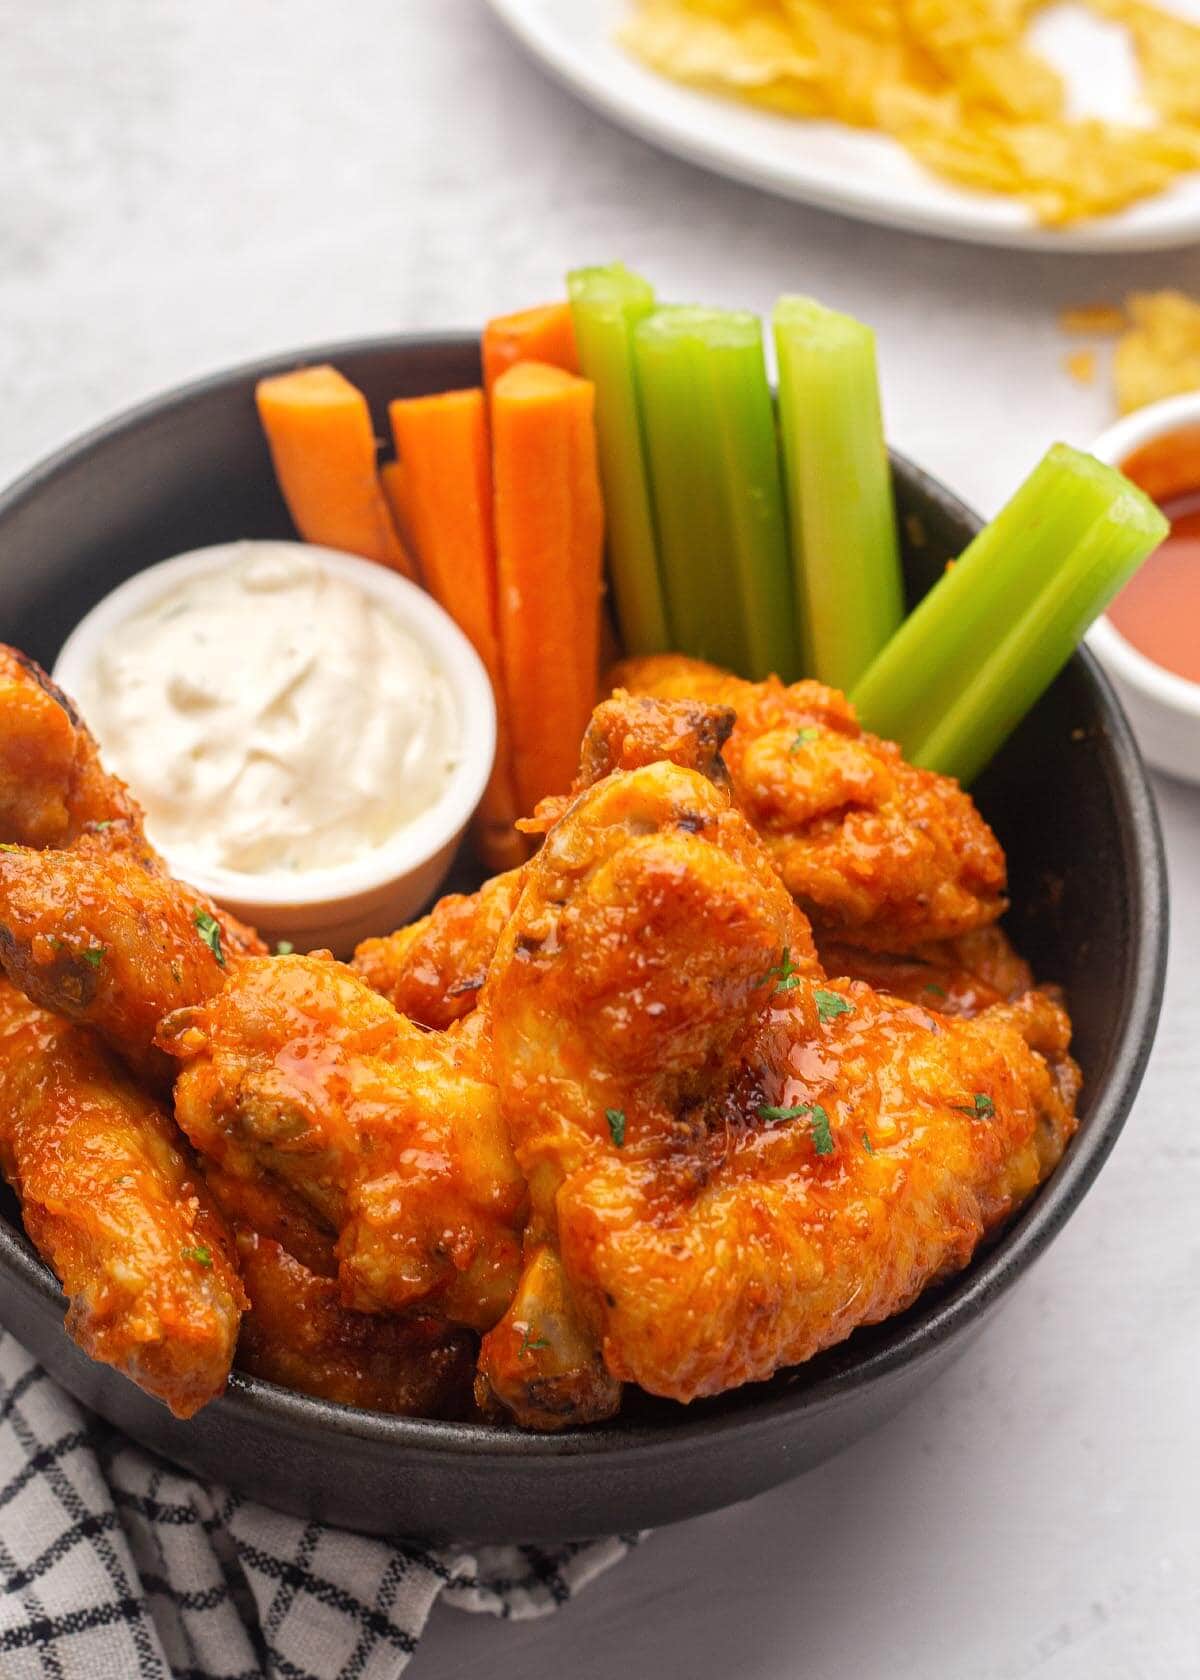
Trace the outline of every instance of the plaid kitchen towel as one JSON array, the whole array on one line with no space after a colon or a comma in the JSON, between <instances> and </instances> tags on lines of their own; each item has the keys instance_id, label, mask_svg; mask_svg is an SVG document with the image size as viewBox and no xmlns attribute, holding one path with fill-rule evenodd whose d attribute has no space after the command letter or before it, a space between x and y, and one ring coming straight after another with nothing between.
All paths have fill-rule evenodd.
<instances>
[{"instance_id":1,"label":"plaid kitchen towel","mask_svg":"<svg viewBox=\"0 0 1200 1680\"><path fill-rule=\"evenodd\" d=\"M276 1513L199 1482L139 1449L75 1404L8 1333L0 1332L0 1674L7 1680L373 1680L390 1680L408 1665L437 1596L462 1609L521 1619L548 1614L625 1555L637 1539L628 1537L544 1549L528 1546L426 1549L416 1544L356 1536Z\"/></svg>"}]
</instances>

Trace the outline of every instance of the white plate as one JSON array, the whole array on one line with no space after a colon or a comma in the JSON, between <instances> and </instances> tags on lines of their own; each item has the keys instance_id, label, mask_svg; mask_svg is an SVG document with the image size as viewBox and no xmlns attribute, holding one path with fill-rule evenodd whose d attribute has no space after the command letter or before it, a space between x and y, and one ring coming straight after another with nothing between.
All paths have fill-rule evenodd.
<instances>
[{"instance_id":1,"label":"white plate","mask_svg":"<svg viewBox=\"0 0 1200 1680\"><path fill-rule=\"evenodd\" d=\"M956 188L927 173L891 140L831 123L790 120L671 83L638 64L616 45L613 34L626 12L625 0L488 0L494 11L540 62L606 116L666 149L718 172L789 197L874 222L986 244L1068 251L1123 251L1171 247L1200 239L1200 173L1182 178L1168 191L1116 215L1056 230L1039 227L1023 207L1009 200ZM1076 108L1091 114L1137 119L1136 79L1122 32L1063 7L1056 7L1036 27L1035 40L1068 76ZM1167 0L1163 8L1200 21L1200 0Z\"/></svg>"}]
</instances>

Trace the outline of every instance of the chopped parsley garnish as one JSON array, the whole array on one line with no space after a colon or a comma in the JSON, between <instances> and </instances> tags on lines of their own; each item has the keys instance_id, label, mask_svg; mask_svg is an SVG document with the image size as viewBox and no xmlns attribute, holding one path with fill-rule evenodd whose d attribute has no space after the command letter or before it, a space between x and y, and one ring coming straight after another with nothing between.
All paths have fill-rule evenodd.
<instances>
[{"instance_id":1,"label":"chopped parsley garnish","mask_svg":"<svg viewBox=\"0 0 1200 1680\"><path fill-rule=\"evenodd\" d=\"M831 1154L835 1148L828 1115L824 1108L818 1104L812 1105L811 1128L815 1152L820 1156Z\"/></svg>"},{"instance_id":2,"label":"chopped parsley garnish","mask_svg":"<svg viewBox=\"0 0 1200 1680\"><path fill-rule=\"evenodd\" d=\"M871 1155L875 1155L875 1150L868 1133L865 1130L862 1134L862 1142L867 1153Z\"/></svg>"},{"instance_id":3,"label":"chopped parsley garnish","mask_svg":"<svg viewBox=\"0 0 1200 1680\"><path fill-rule=\"evenodd\" d=\"M815 738L819 732L815 726L807 726L798 731L793 740L789 749L789 755L795 754L803 744Z\"/></svg>"},{"instance_id":4,"label":"chopped parsley garnish","mask_svg":"<svg viewBox=\"0 0 1200 1680\"><path fill-rule=\"evenodd\" d=\"M275 948L275 954L278 956L284 956L294 954L295 948L293 942L285 939L277 942Z\"/></svg>"},{"instance_id":5,"label":"chopped parsley garnish","mask_svg":"<svg viewBox=\"0 0 1200 1680\"><path fill-rule=\"evenodd\" d=\"M771 1125L787 1122L802 1117L811 1112L811 1104L802 1104L790 1107L769 1105L760 1105L757 1111L759 1117Z\"/></svg>"},{"instance_id":6,"label":"chopped parsley garnish","mask_svg":"<svg viewBox=\"0 0 1200 1680\"><path fill-rule=\"evenodd\" d=\"M854 1004L839 993L817 988L813 995L817 1004L819 1018L822 1024L845 1014L852 1014L856 1011Z\"/></svg>"},{"instance_id":7,"label":"chopped parsley garnish","mask_svg":"<svg viewBox=\"0 0 1200 1680\"><path fill-rule=\"evenodd\" d=\"M107 948L103 946L94 946L81 953L83 959L93 967L98 969L106 953Z\"/></svg>"},{"instance_id":8,"label":"chopped parsley garnish","mask_svg":"<svg viewBox=\"0 0 1200 1680\"><path fill-rule=\"evenodd\" d=\"M923 986L923 991L942 998L948 996L944 987L932 982L928 982Z\"/></svg>"},{"instance_id":9,"label":"chopped parsley garnish","mask_svg":"<svg viewBox=\"0 0 1200 1680\"><path fill-rule=\"evenodd\" d=\"M995 1105L993 1099L985 1093L974 1093L971 1105L953 1105L957 1111L962 1112L972 1117L991 1118L995 1115Z\"/></svg>"},{"instance_id":10,"label":"chopped parsley garnish","mask_svg":"<svg viewBox=\"0 0 1200 1680\"><path fill-rule=\"evenodd\" d=\"M222 946L219 922L204 908L197 908L194 917L195 924L202 938L209 947L219 966L225 967L225 957Z\"/></svg>"},{"instance_id":11,"label":"chopped parsley garnish","mask_svg":"<svg viewBox=\"0 0 1200 1680\"><path fill-rule=\"evenodd\" d=\"M821 1156L833 1153L834 1145L828 1114L822 1105L805 1103L789 1107L781 1107L770 1105L760 1105L757 1111L759 1117L771 1125L779 1124L805 1117L810 1117L810 1129L816 1153Z\"/></svg>"},{"instance_id":12,"label":"chopped parsley garnish","mask_svg":"<svg viewBox=\"0 0 1200 1680\"><path fill-rule=\"evenodd\" d=\"M531 1339L531 1331L526 1328L518 1353L519 1359L524 1359L528 1352L546 1348L551 1344L544 1338Z\"/></svg>"},{"instance_id":13,"label":"chopped parsley garnish","mask_svg":"<svg viewBox=\"0 0 1200 1680\"><path fill-rule=\"evenodd\" d=\"M185 1248L181 1250L181 1258L193 1260L203 1267L211 1267L213 1262L210 1249L205 1246L198 1246L194 1248Z\"/></svg>"},{"instance_id":14,"label":"chopped parsley garnish","mask_svg":"<svg viewBox=\"0 0 1200 1680\"><path fill-rule=\"evenodd\" d=\"M624 1110L610 1108L605 1110L605 1116L614 1145L618 1148L623 1147L626 1133L626 1116Z\"/></svg>"},{"instance_id":15,"label":"chopped parsley garnish","mask_svg":"<svg viewBox=\"0 0 1200 1680\"><path fill-rule=\"evenodd\" d=\"M97 832L105 831L113 826L113 818L94 821L87 825L92 831Z\"/></svg>"},{"instance_id":16,"label":"chopped parsley garnish","mask_svg":"<svg viewBox=\"0 0 1200 1680\"><path fill-rule=\"evenodd\" d=\"M801 983L801 973L790 959L790 948L785 946L783 949L780 962L767 971L759 983L763 984L775 977L776 983L774 990L777 994L792 990Z\"/></svg>"}]
</instances>

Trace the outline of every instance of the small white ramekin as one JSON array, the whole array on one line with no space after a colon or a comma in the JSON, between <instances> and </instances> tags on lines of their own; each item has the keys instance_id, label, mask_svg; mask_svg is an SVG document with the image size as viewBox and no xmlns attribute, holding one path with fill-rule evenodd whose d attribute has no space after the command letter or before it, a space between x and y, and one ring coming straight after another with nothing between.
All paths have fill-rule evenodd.
<instances>
[{"instance_id":1,"label":"small white ramekin","mask_svg":"<svg viewBox=\"0 0 1200 1680\"><path fill-rule=\"evenodd\" d=\"M1131 720L1146 760L1156 767L1185 780L1200 781L1200 685L1160 666L1130 643L1106 615L1099 618L1088 633L1086 642L1108 673ZM1137 450L1154 440L1200 423L1200 391L1171 397L1139 409L1105 430L1092 445L1092 452L1104 462L1119 467Z\"/></svg>"},{"instance_id":2,"label":"small white ramekin","mask_svg":"<svg viewBox=\"0 0 1200 1680\"><path fill-rule=\"evenodd\" d=\"M352 863L324 870L251 873L220 869L198 870L190 860L178 866L168 847L160 847L169 866L211 898L260 930L268 940L289 939L300 949L327 947L344 956L363 938L397 928L415 915L440 886L490 775L495 752L496 714L490 680L474 649L446 612L423 590L384 566L329 549L303 544L306 556L382 603L445 674L458 713L460 759L441 797L394 838ZM69 696L87 688L87 677L103 644L120 624L138 615L185 579L227 567L240 545L232 543L190 552L149 567L113 590L74 629L60 652L52 675Z\"/></svg>"}]
</instances>

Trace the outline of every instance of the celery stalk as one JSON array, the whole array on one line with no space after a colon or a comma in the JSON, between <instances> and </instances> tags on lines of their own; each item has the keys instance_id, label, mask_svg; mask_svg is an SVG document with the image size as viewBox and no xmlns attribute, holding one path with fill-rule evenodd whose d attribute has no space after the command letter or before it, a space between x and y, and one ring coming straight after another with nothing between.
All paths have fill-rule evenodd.
<instances>
[{"instance_id":1,"label":"celery stalk","mask_svg":"<svg viewBox=\"0 0 1200 1680\"><path fill-rule=\"evenodd\" d=\"M1007 504L928 593L852 692L864 726L900 742L912 762L971 782L1067 661L1085 631L1167 533L1168 523L1158 508L1116 470L1062 444L1053 446Z\"/></svg>"},{"instance_id":2,"label":"celery stalk","mask_svg":"<svg viewBox=\"0 0 1200 1680\"><path fill-rule=\"evenodd\" d=\"M773 402L767 376L760 323L751 315L752 333L743 329L745 343L726 345L715 334L707 336L710 378L720 436L724 486L731 533L731 556L736 567L745 651L744 675L758 681L774 674L789 682L801 675L791 584L780 457Z\"/></svg>"},{"instance_id":3,"label":"celery stalk","mask_svg":"<svg viewBox=\"0 0 1200 1680\"><path fill-rule=\"evenodd\" d=\"M779 369L779 412L785 463L794 585L805 665L818 679L844 690L857 681L901 624L905 607L890 471L883 434L873 332L855 320L803 297L782 297L772 316Z\"/></svg>"},{"instance_id":4,"label":"celery stalk","mask_svg":"<svg viewBox=\"0 0 1200 1680\"><path fill-rule=\"evenodd\" d=\"M664 651L672 645L661 582L630 336L637 323L654 309L653 287L620 264L574 270L568 276L568 287L581 370L595 385L597 443L605 506L609 570L617 619L626 654L638 655Z\"/></svg>"},{"instance_id":5,"label":"celery stalk","mask_svg":"<svg viewBox=\"0 0 1200 1680\"><path fill-rule=\"evenodd\" d=\"M669 615L680 651L709 659L756 679L775 671L790 681L797 671L779 458L758 318L747 312L676 307L657 311L635 329L634 348Z\"/></svg>"}]
</instances>

